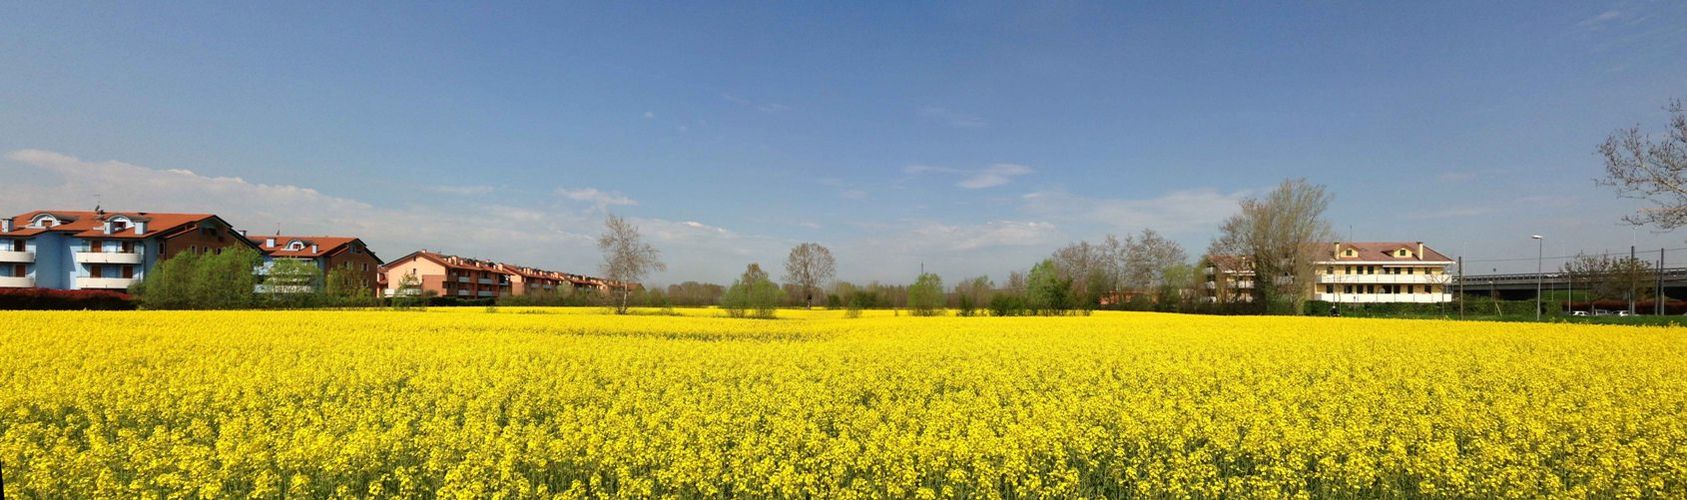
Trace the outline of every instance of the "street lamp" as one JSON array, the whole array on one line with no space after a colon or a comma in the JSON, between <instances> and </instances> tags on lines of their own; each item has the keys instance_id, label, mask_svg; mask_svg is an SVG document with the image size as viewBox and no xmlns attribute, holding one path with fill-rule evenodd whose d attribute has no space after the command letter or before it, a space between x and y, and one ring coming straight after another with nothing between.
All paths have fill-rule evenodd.
<instances>
[{"instance_id":1,"label":"street lamp","mask_svg":"<svg viewBox=\"0 0 1687 500\"><path fill-rule=\"evenodd\" d=\"M1543 302L1542 293L1542 285L1544 280L1543 267L1544 245L1544 240L1543 236L1537 234L1530 237L1538 242L1537 255L1537 287L1536 292L1537 301L1535 314L1535 318L1537 322L1541 320Z\"/></svg>"}]
</instances>

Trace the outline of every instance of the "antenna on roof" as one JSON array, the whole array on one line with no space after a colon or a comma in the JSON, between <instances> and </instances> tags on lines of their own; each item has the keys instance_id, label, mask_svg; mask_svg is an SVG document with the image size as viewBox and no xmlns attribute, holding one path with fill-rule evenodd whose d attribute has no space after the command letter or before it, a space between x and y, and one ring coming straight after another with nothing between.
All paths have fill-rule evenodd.
<instances>
[{"instance_id":1,"label":"antenna on roof","mask_svg":"<svg viewBox=\"0 0 1687 500\"><path fill-rule=\"evenodd\" d=\"M95 194L96 202L96 206L94 212L98 215L103 215L103 210L101 207L102 203L101 202L101 195L98 193Z\"/></svg>"}]
</instances>

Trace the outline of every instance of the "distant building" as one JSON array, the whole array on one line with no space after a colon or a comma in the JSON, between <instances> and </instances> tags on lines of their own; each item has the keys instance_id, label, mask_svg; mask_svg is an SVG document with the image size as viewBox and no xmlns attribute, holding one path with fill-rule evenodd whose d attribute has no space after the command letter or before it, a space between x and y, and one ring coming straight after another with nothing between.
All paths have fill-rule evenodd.
<instances>
[{"instance_id":1,"label":"distant building","mask_svg":"<svg viewBox=\"0 0 1687 500\"><path fill-rule=\"evenodd\" d=\"M1204 276L1204 282L1199 290L1204 300L1217 303L1252 302L1253 294L1254 270L1249 258L1244 256L1222 255L1210 255L1203 258L1200 267Z\"/></svg>"},{"instance_id":2,"label":"distant building","mask_svg":"<svg viewBox=\"0 0 1687 500\"><path fill-rule=\"evenodd\" d=\"M1315 300L1339 303L1442 303L1453 301L1448 286L1451 281L1450 269L1455 261L1420 242L1378 242L1344 243L1330 243L1328 256L1316 262L1316 282L1312 291Z\"/></svg>"},{"instance_id":3,"label":"distant building","mask_svg":"<svg viewBox=\"0 0 1687 500\"><path fill-rule=\"evenodd\" d=\"M346 269L356 273L363 285L373 293L379 294L381 259L359 239L354 237L318 236L276 236L248 237L263 253L266 271L277 260L295 260L308 262L321 270L324 280L333 270Z\"/></svg>"},{"instance_id":4,"label":"distant building","mask_svg":"<svg viewBox=\"0 0 1687 500\"><path fill-rule=\"evenodd\" d=\"M381 279L387 296L399 295L406 276L412 277L419 286L415 293L445 297L474 298L492 298L502 296L536 294L581 289L606 290L615 286L612 282L598 278L436 253L423 250L396 259L381 267Z\"/></svg>"},{"instance_id":5,"label":"distant building","mask_svg":"<svg viewBox=\"0 0 1687 500\"><path fill-rule=\"evenodd\" d=\"M1444 303L1453 300L1448 288L1451 278L1448 270L1454 263L1451 259L1420 242L1366 242L1348 243L1334 242L1321 244L1320 257L1315 261L1314 280L1305 290L1309 299L1338 303ZM1247 256L1211 255L1204 258L1201 265L1205 278L1202 289L1204 300L1222 303L1251 301L1255 282L1254 266Z\"/></svg>"},{"instance_id":6,"label":"distant building","mask_svg":"<svg viewBox=\"0 0 1687 500\"><path fill-rule=\"evenodd\" d=\"M198 214L132 212L96 211L35 211L0 219L0 288L40 288L74 290L124 290L138 282L159 262L182 252L219 253L225 248L236 247L257 248L217 215Z\"/></svg>"}]
</instances>

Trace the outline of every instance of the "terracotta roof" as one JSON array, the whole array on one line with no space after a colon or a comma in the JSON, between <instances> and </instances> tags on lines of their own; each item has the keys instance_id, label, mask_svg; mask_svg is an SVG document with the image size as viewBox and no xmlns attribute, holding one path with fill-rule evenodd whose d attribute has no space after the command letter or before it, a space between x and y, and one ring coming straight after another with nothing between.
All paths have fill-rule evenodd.
<instances>
[{"instance_id":1,"label":"terracotta roof","mask_svg":"<svg viewBox=\"0 0 1687 500\"><path fill-rule=\"evenodd\" d=\"M275 235L273 236L248 236L249 240L258 245L260 250L275 257L306 258L315 258L334 254L343 249L353 242L362 243L357 237L317 236L297 236ZM273 238L274 246L267 245ZM294 246L301 247L296 250L289 248ZM366 244L363 249L368 252Z\"/></svg>"},{"instance_id":2,"label":"terracotta roof","mask_svg":"<svg viewBox=\"0 0 1687 500\"><path fill-rule=\"evenodd\" d=\"M204 220L216 218L213 214L130 212L37 210L13 216L13 230L0 234L17 237L26 237L51 232L68 233L73 237L108 239L140 239L169 234ZM106 234L102 228L107 220L126 219L132 224L127 228ZM49 215L60 223L51 227L28 227L34 220L43 215ZM134 223L146 223L146 233L135 234Z\"/></svg>"},{"instance_id":3,"label":"terracotta roof","mask_svg":"<svg viewBox=\"0 0 1687 500\"><path fill-rule=\"evenodd\" d=\"M516 276L531 279L543 279L569 282L574 284L598 286L617 286L617 284L601 278L546 270L524 266L519 266L490 261L468 258L421 250L383 265L383 269L414 258L425 259L439 264L451 270L462 270L479 271Z\"/></svg>"},{"instance_id":4,"label":"terracotta roof","mask_svg":"<svg viewBox=\"0 0 1687 500\"><path fill-rule=\"evenodd\" d=\"M1453 260L1420 242L1346 242L1342 243L1331 243L1327 248L1326 258L1330 258L1335 261L1395 262L1413 262L1434 261L1447 262ZM1397 256L1396 252L1401 249L1407 250L1407 256ZM1347 256L1346 251L1350 249L1355 252L1353 256ZM1421 245L1422 255L1418 254Z\"/></svg>"}]
</instances>

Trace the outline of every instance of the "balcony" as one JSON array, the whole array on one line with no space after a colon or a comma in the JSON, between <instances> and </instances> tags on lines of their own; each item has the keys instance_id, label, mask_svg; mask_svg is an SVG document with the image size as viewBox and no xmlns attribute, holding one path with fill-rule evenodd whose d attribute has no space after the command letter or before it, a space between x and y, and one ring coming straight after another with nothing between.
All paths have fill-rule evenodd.
<instances>
[{"instance_id":1,"label":"balcony","mask_svg":"<svg viewBox=\"0 0 1687 500\"><path fill-rule=\"evenodd\" d=\"M466 276L458 276L455 280L459 283L470 283L470 279Z\"/></svg>"},{"instance_id":2,"label":"balcony","mask_svg":"<svg viewBox=\"0 0 1687 500\"><path fill-rule=\"evenodd\" d=\"M0 277L0 288L27 288L36 286L34 278L28 277Z\"/></svg>"},{"instance_id":3,"label":"balcony","mask_svg":"<svg viewBox=\"0 0 1687 500\"><path fill-rule=\"evenodd\" d=\"M74 258L76 262L86 264L141 264L143 261L144 253L138 252L74 252Z\"/></svg>"},{"instance_id":4,"label":"balcony","mask_svg":"<svg viewBox=\"0 0 1687 500\"><path fill-rule=\"evenodd\" d=\"M489 278L481 278L478 280L479 284L488 285L494 284L494 280L493 280Z\"/></svg>"},{"instance_id":5,"label":"balcony","mask_svg":"<svg viewBox=\"0 0 1687 500\"><path fill-rule=\"evenodd\" d=\"M1444 275L1409 274L1371 274L1367 275L1355 274L1350 275L1342 274L1320 274L1318 278L1318 283L1323 284L1442 284L1450 282L1450 276Z\"/></svg>"},{"instance_id":6,"label":"balcony","mask_svg":"<svg viewBox=\"0 0 1687 500\"><path fill-rule=\"evenodd\" d=\"M1451 294L1443 293L1405 293L1385 294L1381 293L1371 294L1332 294L1318 293L1315 298L1321 301L1352 304L1357 303L1444 303L1453 301Z\"/></svg>"},{"instance_id":7,"label":"balcony","mask_svg":"<svg viewBox=\"0 0 1687 500\"><path fill-rule=\"evenodd\" d=\"M103 278L80 277L76 278L76 286L81 289L126 289L130 286L140 281L138 278Z\"/></svg>"},{"instance_id":8,"label":"balcony","mask_svg":"<svg viewBox=\"0 0 1687 500\"><path fill-rule=\"evenodd\" d=\"M21 251L0 251L0 263L31 263L35 262L35 255L33 252Z\"/></svg>"},{"instance_id":9,"label":"balcony","mask_svg":"<svg viewBox=\"0 0 1687 500\"><path fill-rule=\"evenodd\" d=\"M496 295L494 291L483 290L478 292L478 296L483 297L492 297Z\"/></svg>"}]
</instances>

